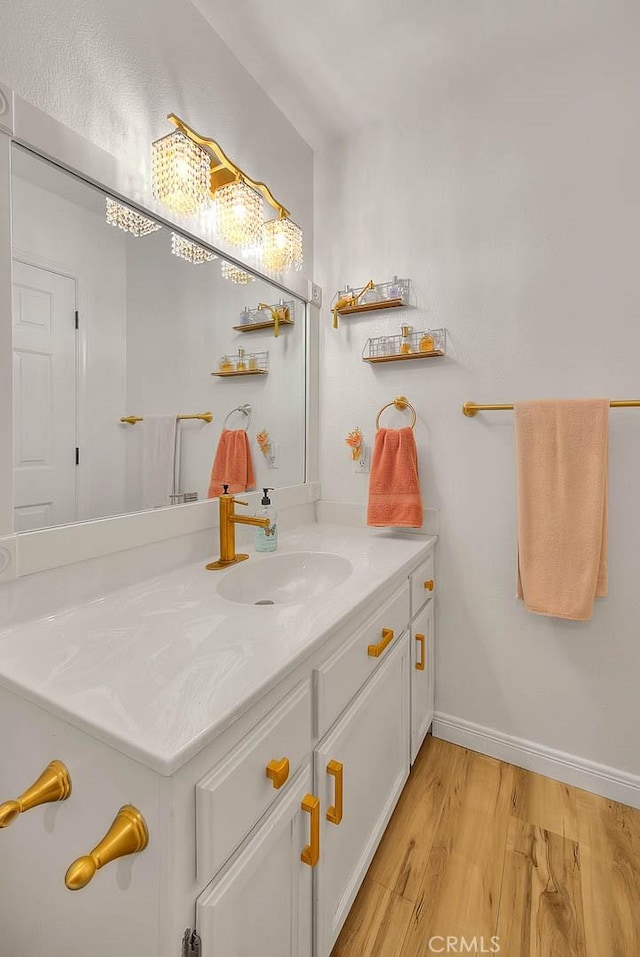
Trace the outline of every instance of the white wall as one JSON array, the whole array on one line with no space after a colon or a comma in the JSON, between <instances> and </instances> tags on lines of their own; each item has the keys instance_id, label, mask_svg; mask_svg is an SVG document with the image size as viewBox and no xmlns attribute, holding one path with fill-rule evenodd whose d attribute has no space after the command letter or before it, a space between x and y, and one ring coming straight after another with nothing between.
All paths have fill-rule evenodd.
<instances>
[{"instance_id":1,"label":"white wall","mask_svg":"<svg viewBox=\"0 0 640 957\"><path fill-rule=\"evenodd\" d=\"M588 34L577 22L575 33L531 41L524 34L499 56L463 63L418 103L407 88L393 113L382 113L374 126L350 137L341 156L319 166L316 180L318 275L328 301L339 286L406 275L413 279L419 309L345 321L339 333L331 329L328 308L324 308L321 422L323 499L364 502L367 479L353 474L343 438L358 423L371 441L377 408L402 392L420 413L417 428L424 504L442 510L438 566L438 711L624 770L640 773L638 714L639 634L640 410L612 411L610 445L609 598L597 603L591 624L572 624L528 614L516 599L516 512L512 413L486 413L471 421L459 413L464 400L508 402L521 398L590 396L639 397L640 311L640 130L637 119L640 85L637 10L626 22ZM359 360L367 336L399 331L400 321L449 328L449 356L443 360L369 366Z\"/></svg>"},{"instance_id":2,"label":"white wall","mask_svg":"<svg viewBox=\"0 0 640 957\"><path fill-rule=\"evenodd\" d=\"M80 465L77 475L78 520L122 513L125 509L125 438L118 418L124 414L126 389L126 249L124 235L106 224L101 199L95 200L100 212L66 199L52 191L58 183L62 190L68 177L29 161L26 168L39 175L39 166L52 189L44 189L14 174L12 181L12 237L14 253L32 264L60 272L75 279L80 323L79 335L77 441L80 451ZM94 194L83 185L77 188L72 183L68 190L81 196L86 190L89 203L94 202ZM23 165L19 155L14 162L14 169Z\"/></svg>"}]
</instances>

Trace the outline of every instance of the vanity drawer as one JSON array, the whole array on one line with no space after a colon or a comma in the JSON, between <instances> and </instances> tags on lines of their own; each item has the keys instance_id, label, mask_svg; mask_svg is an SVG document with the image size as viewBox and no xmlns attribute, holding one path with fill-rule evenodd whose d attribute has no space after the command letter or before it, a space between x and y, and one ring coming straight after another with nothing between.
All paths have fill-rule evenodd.
<instances>
[{"instance_id":1,"label":"vanity drawer","mask_svg":"<svg viewBox=\"0 0 640 957\"><path fill-rule=\"evenodd\" d=\"M405 582L391 599L384 604L375 614L354 636L350 638L325 662L316 670L317 710L317 735L321 738L384 659L387 653L406 629L410 618L409 582ZM380 645L388 634L388 630L393 631L393 637L377 657L368 653L369 645Z\"/></svg>"},{"instance_id":2,"label":"vanity drawer","mask_svg":"<svg viewBox=\"0 0 640 957\"><path fill-rule=\"evenodd\" d=\"M196 824L197 880L210 880L272 803L283 793L299 768L308 760L312 745L310 681L305 681L294 690L285 701L268 714L233 751L196 784ZM267 765L274 761L271 780L267 775ZM288 759L288 769L282 766L283 759Z\"/></svg>"},{"instance_id":3,"label":"vanity drawer","mask_svg":"<svg viewBox=\"0 0 640 957\"><path fill-rule=\"evenodd\" d=\"M433 551L429 556L410 576L411 596L411 617L414 617L420 609L435 593L435 560Z\"/></svg>"}]
</instances>

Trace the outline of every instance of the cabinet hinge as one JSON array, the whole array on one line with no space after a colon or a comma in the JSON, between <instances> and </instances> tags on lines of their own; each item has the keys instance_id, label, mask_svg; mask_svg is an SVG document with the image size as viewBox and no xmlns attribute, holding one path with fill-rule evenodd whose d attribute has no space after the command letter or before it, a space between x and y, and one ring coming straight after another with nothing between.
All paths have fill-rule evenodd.
<instances>
[{"instance_id":1,"label":"cabinet hinge","mask_svg":"<svg viewBox=\"0 0 640 957\"><path fill-rule=\"evenodd\" d=\"M182 953L181 957L201 957L201 939L197 933L189 928L188 927L183 936L182 943Z\"/></svg>"},{"instance_id":2,"label":"cabinet hinge","mask_svg":"<svg viewBox=\"0 0 640 957\"><path fill-rule=\"evenodd\" d=\"M80 463L80 452L79 447L75 447L75 464L77 467Z\"/></svg>"},{"instance_id":3,"label":"cabinet hinge","mask_svg":"<svg viewBox=\"0 0 640 957\"><path fill-rule=\"evenodd\" d=\"M79 312L77 309L75 312L75 330L79 329Z\"/></svg>"}]
</instances>

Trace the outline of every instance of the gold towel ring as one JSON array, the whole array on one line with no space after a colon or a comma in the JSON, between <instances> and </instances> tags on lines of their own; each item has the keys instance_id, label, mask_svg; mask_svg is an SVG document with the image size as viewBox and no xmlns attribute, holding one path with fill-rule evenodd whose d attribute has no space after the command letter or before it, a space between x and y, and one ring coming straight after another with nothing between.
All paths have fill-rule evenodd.
<instances>
[{"instance_id":1,"label":"gold towel ring","mask_svg":"<svg viewBox=\"0 0 640 957\"><path fill-rule=\"evenodd\" d=\"M402 396L398 396L392 401L383 406L378 413L376 420L376 431L380 428L379 423L382 412L393 405L397 410L402 411L408 408L411 409L412 417L411 428L414 428L417 418L415 409L408 401L406 397Z\"/></svg>"}]
</instances>

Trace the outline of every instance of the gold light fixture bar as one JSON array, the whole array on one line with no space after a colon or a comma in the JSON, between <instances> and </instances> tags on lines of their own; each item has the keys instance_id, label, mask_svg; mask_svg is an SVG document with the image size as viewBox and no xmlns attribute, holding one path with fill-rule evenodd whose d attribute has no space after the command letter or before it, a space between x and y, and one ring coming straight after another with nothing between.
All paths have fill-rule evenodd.
<instances>
[{"instance_id":1,"label":"gold light fixture bar","mask_svg":"<svg viewBox=\"0 0 640 957\"><path fill-rule=\"evenodd\" d=\"M466 402L462 408L462 413L467 417L475 417L479 411L503 411L514 410L514 404L479 404L472 402ZM640 399L635 400L613 400L609 403L611 408L631 408L640 407Z\"/></svg>"},{"instance_id":2,"label":"gold light fixture bar","mask_svg":"<svg viewBox=\"0 0 640 957\"><path fill-rule=\"evenodd\" d=\"M280 218L290 217L290 211L276 200L268 186L264 182L255 181L230 159L215 140L202 136L190 127L174 113L170 113L167 118L190 139L208 152L216 163L211 165L211 193L213 194L221 187L237 181L242 180L261 193L267 202L277 211Z\"/></svg>"},{"instance_id":3,"label":"gold light fixture bar","mask_svg":"<svg viewBox=\"0 0 640 957\"><path fill-rule=\"evenodd\" d=\"M209 423L213 420L213 415L210 411L205 413L191 414L180 414L176 416L177 420L201 420ZM120 418L120 422L126 424L135 425L136 423L144 421L144 417L128 416Z\"/></svg>"}]
</instances>

